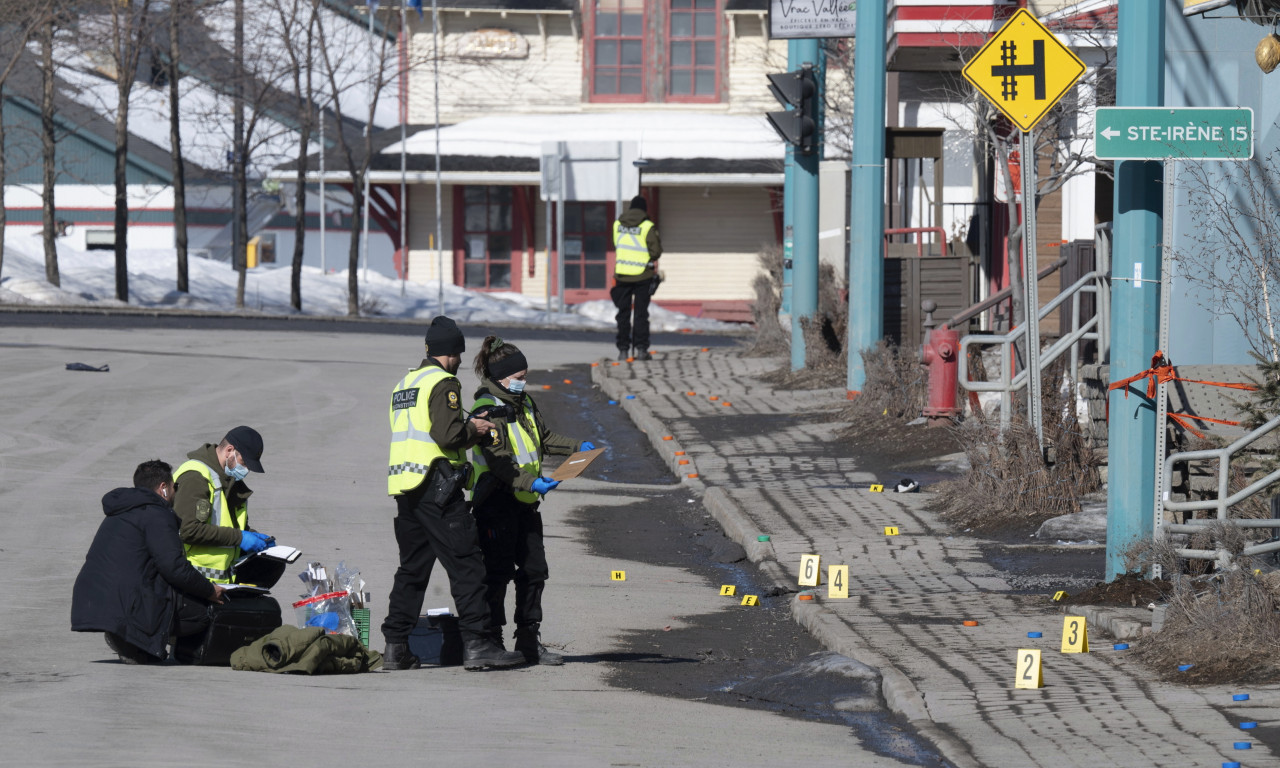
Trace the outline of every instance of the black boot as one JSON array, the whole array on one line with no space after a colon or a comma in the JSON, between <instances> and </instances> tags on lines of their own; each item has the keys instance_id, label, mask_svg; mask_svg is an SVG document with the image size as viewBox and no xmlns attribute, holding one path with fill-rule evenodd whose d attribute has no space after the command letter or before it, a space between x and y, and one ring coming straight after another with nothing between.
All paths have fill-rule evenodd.
<instances>
[{"instance_id":1,"label":"black boot","mask_svg":"<svg viewBox=\"0 0 1280 768\"><path fill-rule=\"evenodd\" d=\"M420 668L420 659L411 653L407 642L395 642L387 641L383 655L383 661L384 669L391 670L411 670Z\"/></svg>"},{"instance_id":2,"label":"black boot","mask_svg":"<svg viewBox=\"0 0 1280 768\"><path fill-rule=\"evenodd\" d=\"M653 360L653 356L649 350L637 347L633 354L634 361L648 361Z\"/></svg>"},{"instance_id":3,"label":"black boot","mask_svg":"<svg viewBox=\"0 0 1280 768\"><path fill-rule=\"evenodd\" d=\"M482 634L466 634L464 638L464 669L475 670L490 667L498 668L515 666L524 663L525 659L522 654L512 651L507 651L495 643L489 636Z\"/></svg>"},{"instance_id":4,"label":"black boot","mask_svg":"<svg viewBox=\"0 0 1280 768\"><path fill-rule=\"evenodd\" d=\"M630 356L630 352L628 347L622 346L618 346L618 354L616 359L619 361L623 361L627 360Z\"/></svg>"},{"instance_id":5,"label":"black boot","mask_svg":"<svg viewBox=\"0 0 1280 768\"><path fill-rule=\"evenodd\" d=\"M562 655L550 651L540 643L539 624L518 627L515 632L515 648L517 652L522 653L524 658L528 663L552 666L558 666L564 664L564 659Z\"/></svg>"},{"instance_id":6,"label":"black boot","mask_svg":"<svg viewBox=\"0 0 1280 768\"><path fill-rule=\"evenodd\" d=\"M117 653L120 661L126 664L136 665L159 664L160 660L143 650L126 641L120 636L110 632L104 632L104 638L106 643L111 650Z\"/></svg>"}]
</instances>

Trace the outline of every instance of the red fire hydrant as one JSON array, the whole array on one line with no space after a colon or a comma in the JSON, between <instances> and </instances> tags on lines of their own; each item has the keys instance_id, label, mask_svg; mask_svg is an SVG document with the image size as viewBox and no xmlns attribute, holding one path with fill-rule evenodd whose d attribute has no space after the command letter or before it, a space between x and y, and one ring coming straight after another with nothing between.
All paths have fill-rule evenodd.
<instances>
[{"instance_id":1,"label":"red fire hydrant","mask_svg":"<svg viewBox=\"0 0 1280 768\"><path fill-rule=\"evenodd\" d=\"M930 426L945 426L961 413L957 404L958 366L958 355L960 344L960 333L956 330L944 327L938 329L932 315L937 303L927 300L921 304L926 314L924 326L926 330L922 350L922 361L928 368L928 402L923 412Z\"/></svg>"}]
</instances>

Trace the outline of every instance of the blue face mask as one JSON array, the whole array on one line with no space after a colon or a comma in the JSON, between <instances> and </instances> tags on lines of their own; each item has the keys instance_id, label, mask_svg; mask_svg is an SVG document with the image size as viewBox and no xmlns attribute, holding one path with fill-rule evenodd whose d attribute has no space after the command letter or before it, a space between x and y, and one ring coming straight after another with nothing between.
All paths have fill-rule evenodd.
<instances>
[{"instance_id":1,"label":"blue face mask","mask_svg":"<svg viewBox=\"0 0 1280 768\"><path fill-rule=\"evenodd\" d=\"M225 468L228 475L235 481L242 481L249 475L249 470L247 466L243 465L232 466L228 465Z\"/></svg>"},{"instance_id":2,"label":"blue face mask","mask_svg":"<svg viewBox=\"0 0 1280 768\"><path fill-rule=\"evenodd\" d=\"M526 383L524 380L520 380L512 379L505 388L510 393L518 395L523 393Z\"/></svg>"}]
</instances>

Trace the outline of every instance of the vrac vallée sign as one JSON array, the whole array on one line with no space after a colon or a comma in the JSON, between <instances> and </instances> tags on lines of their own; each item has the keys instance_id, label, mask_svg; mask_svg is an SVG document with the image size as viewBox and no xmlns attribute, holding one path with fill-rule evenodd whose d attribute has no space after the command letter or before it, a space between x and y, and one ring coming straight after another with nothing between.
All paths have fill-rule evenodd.
<instances>
[{"instance_id":1,"label":"vrac vall\u00e9e sign","mask_svg":"<svg viewBox=\"0 0 1280 768\"><path fill-rule=\"evenodd\" d=\"M1156 160L1171 159L1244 161L1253 157L1253 112L1251 108L1141 107L1103 107L1097 109L1095 120L1095 156L1101 160Z\"/></svg>"},{"instance_id":2,"label":"vrac vall\u00e9e sign","mask_svg":"<svg viewBox=\"0 0 1280 768\"><path fill-rule=\"evenodd\" d=\"M793 39L854 37L856 33L856 0L769 0L769 36L778 39Z\"/></svg>"}]
</instances>

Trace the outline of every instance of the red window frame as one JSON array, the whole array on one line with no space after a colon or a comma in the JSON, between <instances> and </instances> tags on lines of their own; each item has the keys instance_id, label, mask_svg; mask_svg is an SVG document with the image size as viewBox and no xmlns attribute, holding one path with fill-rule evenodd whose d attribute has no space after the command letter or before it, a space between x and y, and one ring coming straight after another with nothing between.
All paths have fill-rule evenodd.
<instances>
[{"instance_id":1,"label":"red window frame","mask_svg":"<svg viewBox=\"0 0 1280 768\"><path fill-rule=\"evenodd\" d=\"M584 76L587 102L596 103L720 103L723 99L723 78L727 52L724 37L723 10L724 0L590 0L584 3ZM640 94L600 93L601 77L617 76L624 68L621 62L623 42L641 42ZM682 75L687 75L691 83L696 82L697 72L714 71L714 84L712 93L672 93L673 83ZM640 35L622 35L621 6L628 2L639 2L642 10ZM698 43L710 46L715 58L712 64L697 64ZM599 60L598 42L614 44L612 63ZM675 38L673 29L686 30L683 20L675 17L686 13L692 23L687 33ZM690 54L687 63L679 48L687 43ZM705 28L707 18L712 22L712 29ZM635 65L626 65L626 69L636 70ZM703 20L703 28L698 28L698 21Z\"/></svg>"},{"instance_id":2,"label":"red window frame","mask_svg":"<svg viewBox=\"0 0 1280 768\"><path fill-rule=\"evenodd\" d=\"M565 303L577 303L608 298L613 279L615 258L612 230L616 215L616 202L565 202L565 224L563 265L565 270ZM588 259L587 238L599 238L604 248L604 259ZM588 206L601 210L603 215L602 229L586 228ZM591 272L602 273L599 287L586 287L588 267L594 267ZM580 241L584 247L576 253L572 252L570 242ZM576 228L573 223L575 217L579 223ZM579 215L575 216L570 211L577 211Z\"/></svg>"},{"instance_id":3,"label":"red window frame","mask_svg":"<svg viewBox=\"0 0 1280 768\"><path fill-rule=\"evenodd\" d=\"M721 31L721 13L718 0L669 0L666 23L666 99L670 102L713 102L719 100L720 86L720 69L722 60ZM697 93L698 74L710 71L712 80L710 93ZM690 80L688 92L676 93L676 79L682 75ZM708 49L711 53L712 61L709 65L699 60ZM684 16L688 17L688 34L679 34L684 31ZM684 54L680 53L682 46L688 46Z\"/></svg>"},{"instance_id":4,"label":"red window frame","mask_svg":"<svg viewBox=\"0 0 1280 768\"><path fill-rule=\"evenodd\" d=\"M524 190L517 187L490 185L461 185L454 188L454 283L469 290L486 291L520 291L522 280L521 268L524 246ZM470 246L482 235L485 240L484 256L472 257ZM503 196L507 198L509 221L502 221L501 212L493 210L495 204L501 205ZM482 229L475 217L482 205L485 209ZM508 281L506 285L495 279L495 274L502 274L504 266ZM468 281L469 276L482 275L483 281ZM473 218L469 221L467 209L470 204ZM477 192L483 193L483 203L477 199ZM501 245L504 238L507 245Z\"/></svg>"},{"instance_id":5,"label":"red window frame","mask_svg":"<svg viewBox=\"0 0 1280 768\"><path fill-rule=\"evenodd\" d=\"M647 85L653 58L650 54L646 38L649 0L589 0L587 6L591 12L591 25L586 45L587 51L588 85L591 102L635 103L647 101ZM639 93L621 93L623 75L639 78ZM640 51L640 64L624 63L624 49L637 47ZM614 46L613 56L601 60L601 48L610 44ZM609 77L613 77L614 89L602 92L597 91ZM639 2L639 13L626 13L625 5ZM634 17L628 24L627 16ZM613 6L601 9L602 5Z\"/></svg>"}]
</instances>

